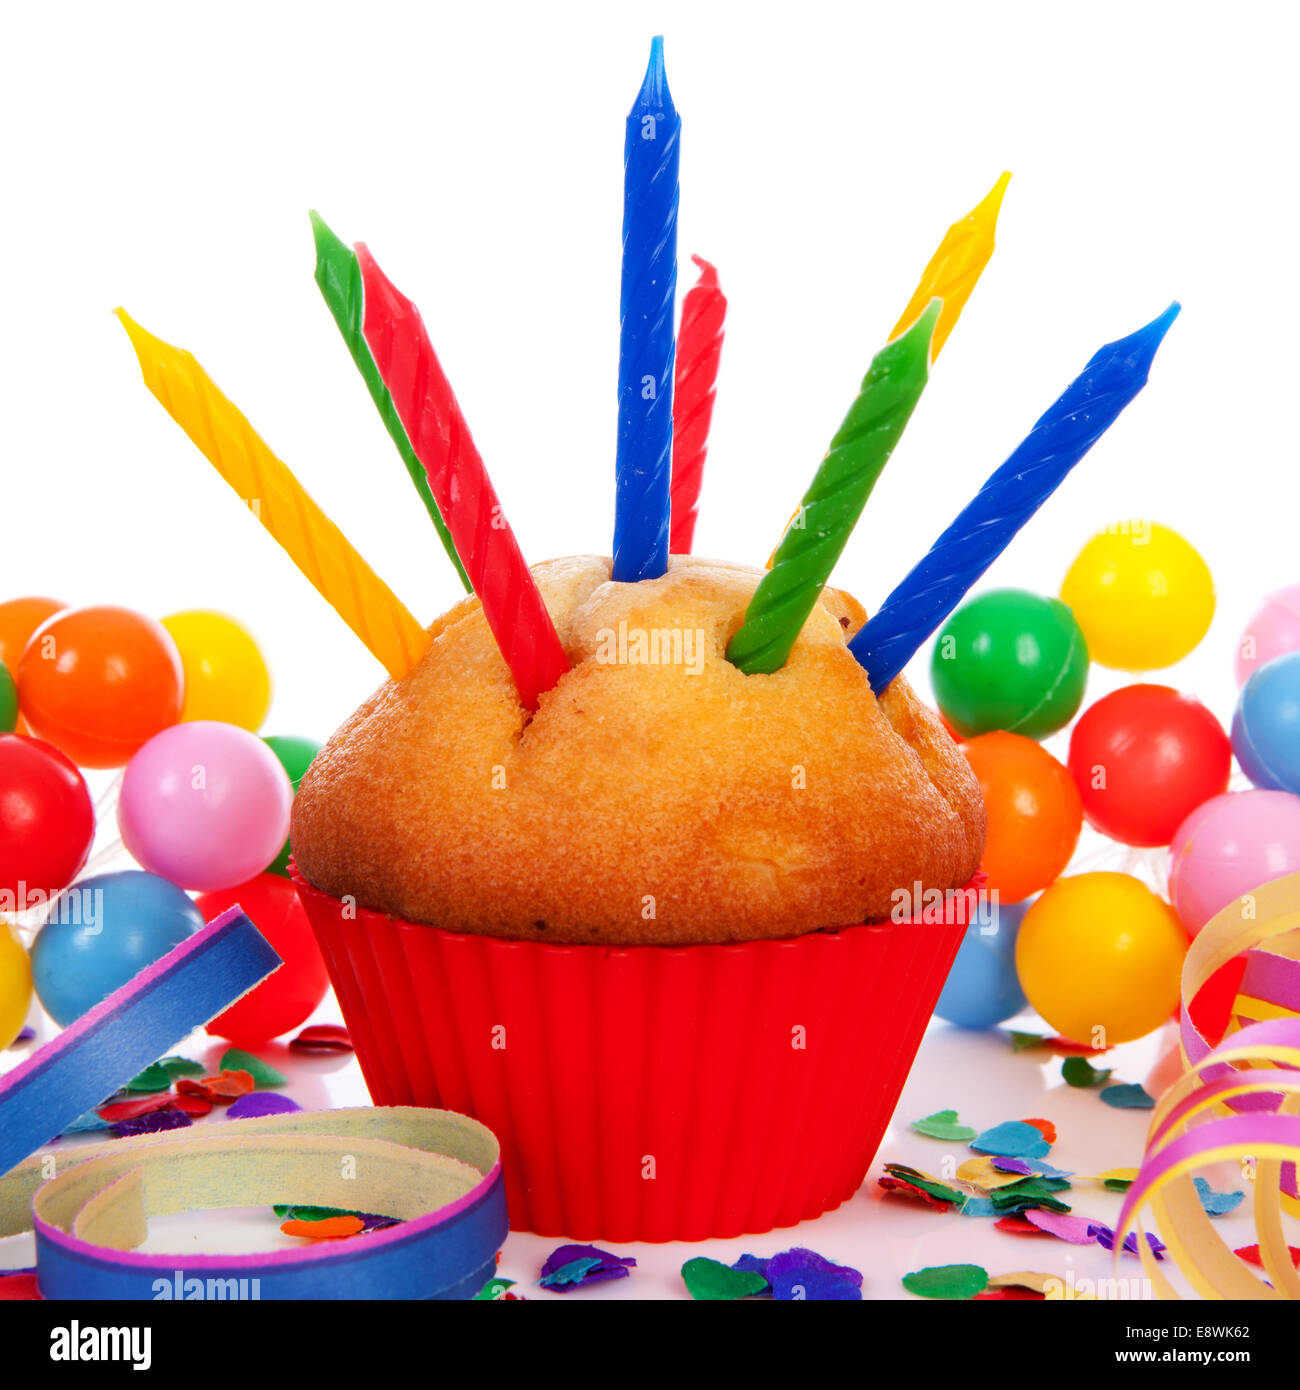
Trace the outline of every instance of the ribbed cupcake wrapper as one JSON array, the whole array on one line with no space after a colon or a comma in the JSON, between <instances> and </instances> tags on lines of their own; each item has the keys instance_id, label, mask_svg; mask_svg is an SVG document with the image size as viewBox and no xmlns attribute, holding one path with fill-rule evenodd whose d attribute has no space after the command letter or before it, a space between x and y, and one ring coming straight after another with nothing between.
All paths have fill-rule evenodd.
<instances>
[{"instance_id":1,"label":"ribbed cupcake wrapper","mask_svg":"<svg viewBox=\"0 0 1300 1390\"><path fill-rule=\"evenodd\" d=\"M293 876L317 936L374 1102L444 1107L471 1115L491 1127L500 1139L512 1227L545 1235L618 1242L720 1239L792 1225L838 1206L859 1188L879 1146L962 937L973 895L958 898L933 922L859 926L786 940L715 946L614 949L505 941L412 923L342 904Z\"/></svg>"}]
</instances>

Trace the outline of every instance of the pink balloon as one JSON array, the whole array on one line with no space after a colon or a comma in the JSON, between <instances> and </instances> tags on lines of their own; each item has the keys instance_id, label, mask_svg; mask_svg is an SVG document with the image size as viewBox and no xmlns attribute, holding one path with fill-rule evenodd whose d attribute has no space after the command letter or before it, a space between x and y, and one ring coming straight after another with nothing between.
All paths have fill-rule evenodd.
<instances>
[{"instance_id":1,"label":"pink balloon","mask_svg":"<svg viewBox=\"0 0 1300 1390\"><path fill-rule=\"evenodd\" d=\"M234 725L210 720L175 724L145 743L130 761L124 773L118 808L118 823L124 845L143 868L189 890L214 891L240 884L262 872L276 858L288 833L293 792L290 779L271 749L260 738Z\"/></svg>"},{"instance_id":2,"label":"pink balloon","mask_svg":"<svg viewBox=\"0 0 1300 1390\"><path fill-rule=\"evenodd\" d=\"M1193 936L1221 909L1237 898L1282 875L1300 870L1300 797L1283 791L1256 790L1227 793L1204 802L1183 821L1171 842L1170 892L1177 913Z\"/></svg>"},{"instance_id":3,"label":"pink balloon","mask_svg":"<svg viewBox=\"0 0 1300 1390\"><path fill-rule=\"evenodd\" d=\"M1300 650L1300 583L1279 590L1269 595L1246 627L1238 644L1235 661L1236 684L1241 687L1257 667L1280 655Z\"/></svg>"}]
</instances>

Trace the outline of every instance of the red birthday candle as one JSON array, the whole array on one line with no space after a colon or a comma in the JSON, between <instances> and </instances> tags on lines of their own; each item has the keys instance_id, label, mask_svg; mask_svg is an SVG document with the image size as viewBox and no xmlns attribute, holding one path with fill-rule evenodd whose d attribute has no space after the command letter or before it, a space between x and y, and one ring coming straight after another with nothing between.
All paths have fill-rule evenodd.
<instances>
[{"instance_id":1,"label":"red birthday candle","mask_svg":"<svg viewBox=\"0 0 1300 1390\"><path fill-rule=\"evenodd\" d=\"M684 299L677 348L674 393L670 553L691 553L717 379L727 302L719 286L716 267L698 256L691 257L702 274Z\"/></svg>"},{"instance_id":2,"label":"red birthday candle","mask_svg":"<svg viewBox=\"0 0 1300 1390\"><path fill-rule=\"evenodd\" d=\"M362 243L355 246L361 269L364 297L363 334L415 453L426 472L432 492L525 707L536 710L540 697L570 668L552 620L513 533L415 305L386 278Z\"/></svg>"}]
</instances>

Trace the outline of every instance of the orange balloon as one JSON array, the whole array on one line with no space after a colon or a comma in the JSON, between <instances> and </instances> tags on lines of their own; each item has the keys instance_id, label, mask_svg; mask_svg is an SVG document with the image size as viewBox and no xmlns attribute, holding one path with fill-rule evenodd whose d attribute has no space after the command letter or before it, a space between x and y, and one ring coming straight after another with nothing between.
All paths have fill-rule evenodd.
<instances>
[{"instance_id":1,"label":"orange balloon","mask_svg":"<svg viewBox=\"0 0 1300 1390\"><path fill-rule=\"evenodd\" d=\"M24 597L0 603L0 659L16 681L20 657L33 632L50 617L69 606L59 600L45 597Z\"/></svg>"},{"instance_id":2,"label":"orange balloon","mask_svg":"<svg viewBox=\"0 0 1300 1390\"><path fill-rule=\"evenodd\" d=\"M184 691L182 659L172 638L157 620L124 608L101 605L63 610L45 621L31 636L18 665L19 704L34 735L52 743L82 768L122 767L142 744L180 719Z\"/></svg>"},{"instance_id":3,"label":"orange balloon","mask_svg":"<svg viewBox=\"0 0 1300 1390\"><path fill-rule=\"evenodd\" d=\"M1082 803L1070 771L1031 738L999 730L973 738L964 749L980 784L988 815L988 836L983 861L990 891L996 889L1002 902L1014 904L1047 887L1064 871L1073 853L1082 827Z\"/></svg>"}]
</instances>

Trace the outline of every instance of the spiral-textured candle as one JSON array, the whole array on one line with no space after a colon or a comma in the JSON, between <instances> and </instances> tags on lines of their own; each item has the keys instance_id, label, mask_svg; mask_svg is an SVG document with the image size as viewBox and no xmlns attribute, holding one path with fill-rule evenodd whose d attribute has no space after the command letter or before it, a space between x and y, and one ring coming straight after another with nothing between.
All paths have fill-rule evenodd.
<instances>
[{"instance_id":1,"label":"spiral-textured candle","mask_svg":"<svg viewBox=\"0 0 1300 1390\"><path fill-rule=\"evenodd\" d=\"M364 337L415 454L425 470L432 491L524 706L536 710L540 695L552 688L569 667L558 634L510 526L415 305L390 283L363 244L355 247L364 283Z\"/></svg>"},{"instance_id":2,"label":"spiral-textured candle","mask_svg":"<svg viewBox=\"0 0 1300 1390\"><path fill-rule=\"evenodd\" d=\"M916 319L934 297L942 298L943 305L931 344L932 360L937 358L994 251L997 218L1011 174L1003 172L989 193L968 215L951 225L927 266L911 299L890 335L891 340L901 335Z\"/></svg>"},{"instance_id":3,"label":"spiral-textured candle","mask_svg":"<svg viewBox=\"0 0 1300 1390\"><path fill-rule=\"evenodd\" d=\"M1180 308L1176 302L1157 318L1133 334L1101 348L1010 457L993 475L848 645L850 650L866 670L874 691L882 692L1034 513L1145 385L1154 355Z\"/></svg>"},{"instance_id":4,"label":"spiral-textured candle","mask_svg":"<svg viewBox=\"0 0 1300 1390\"><path fill-rule=\"evenodd\" d=\"M670 96L664 67L662 38L654 38L645 78L626 124L619 375L619 417L616 462L616 511L613 548L613 580L627 582L657 577L667 571L670 525L670 480L673 422L674 329L680 121Z\"/></svg>"},{"instance_id":5,"label":"spiral-textured candle","mask_svg":"<svg viewBox=\"0 0 1300 1390\"><path fill-rule=\"evenodd\" d=\"M355 255L333 232L314 210L310 212L317 257L315 280L384 424L437 531L443 546L467 591L472 587L429 487L425 471L414 454L389 393L383 384L363 334L363 289L360 268Z\"/></svg>"},{"instance_id":6,"label":"spiral-textured candle","mask_svg":"<svg viewBox=\"0 0 1300 1390\"><path fill-rule=\"evenodd\" d=\"M300 485L288 467L272 453L242 414L215 385L192 354L153 336L118 308L117 313L135 349L147 387L325 599L396 680L406 673L428 646L429 636Z\"/></svg>"},{"instance_id":7,"label":"spiral-textured candle","mask_svg":"<svg viewBox=\"0 0 1300 1390\"><path fill-rule=\"evenodd\" d=\"M689 554L692 548L723 338L727 301L719 286L716 268L698 255L691 258L700 270L700 278L684 298L677 346L673 409L670 553Z\"/></svg>"},{"instance_id":8,"label":"spiral-textured candle","mask_svg":"<svg viewBox=\"0 0 1300 1390\"><path fill-rule=\"evenodd\" d=\"M763 576L746 612L744 622L727 647L727 658L747 674L775 672L783 666L849 537L876 482L898 442L927 381L931 338L942 305L936 299L904 335L888 345L873 359L859 393L775 553L770 570Z\"/></svg>"}]
</instances>

